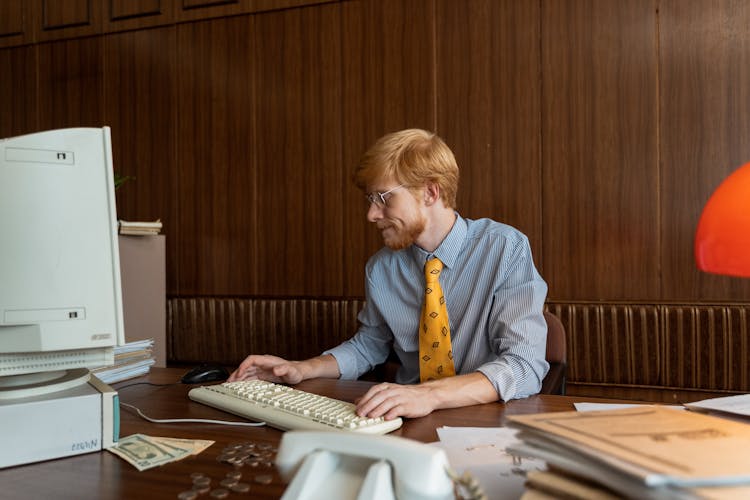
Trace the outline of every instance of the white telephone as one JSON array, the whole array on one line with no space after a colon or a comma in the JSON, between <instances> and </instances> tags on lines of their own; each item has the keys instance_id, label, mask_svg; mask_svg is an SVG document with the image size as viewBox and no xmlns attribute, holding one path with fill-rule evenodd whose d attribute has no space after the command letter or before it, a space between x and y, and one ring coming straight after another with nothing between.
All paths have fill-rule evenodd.
<instances>
[{"instance_id":1,"label":"white telephone","mask_svg":"<svg viewBox=\"0 0 750 500\"><path fill-rule=\"evenodd\" d=\"M344 432L333 432L288 431L283 435L276 458L276 466L282 478L290 482L281 500L345 499L368 500L423 500L454 499L453 484L446 472L449 466L445 452L441 449L404 438L394 436L372 435Z\"/></svg>"}]
</instances>

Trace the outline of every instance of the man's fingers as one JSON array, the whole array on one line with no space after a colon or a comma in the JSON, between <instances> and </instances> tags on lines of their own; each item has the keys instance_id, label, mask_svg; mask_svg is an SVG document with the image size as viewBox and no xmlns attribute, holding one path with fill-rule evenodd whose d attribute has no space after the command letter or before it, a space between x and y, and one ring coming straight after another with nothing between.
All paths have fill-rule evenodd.
<instances>
[{"instance_id":1,"label":"man's fingers","mask_svg":"<svg viewBox=\"0 0 750 500\"><path fill-rule=\"evenodd\" d=\"M380 384L371 388L361 399L358 403L357 413L361 416L378 418L384 414L394 406L394 398L398 397L398 386L392 386L388 384Z\"/></svg>"}]
</instances>

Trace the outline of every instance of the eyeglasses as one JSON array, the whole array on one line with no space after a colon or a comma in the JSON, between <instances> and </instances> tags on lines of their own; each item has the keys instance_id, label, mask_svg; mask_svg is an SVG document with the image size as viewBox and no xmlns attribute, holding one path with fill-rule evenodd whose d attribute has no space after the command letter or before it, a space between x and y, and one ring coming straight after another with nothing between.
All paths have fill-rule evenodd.
<instances>
[{"instance_id":1,"label":"eyeglasses","mask_svg":"<svg viewBox=\"0 0 750 500\"><path fill-rule=\"evenodd\" d=\"M403 184L381 193L376 191L365 195L369 205L375 204L377 207L382 208L388 207L388 201L391 197L391 193L401 188L405 187L407 185Z\"/></svg>"}]
</instances>

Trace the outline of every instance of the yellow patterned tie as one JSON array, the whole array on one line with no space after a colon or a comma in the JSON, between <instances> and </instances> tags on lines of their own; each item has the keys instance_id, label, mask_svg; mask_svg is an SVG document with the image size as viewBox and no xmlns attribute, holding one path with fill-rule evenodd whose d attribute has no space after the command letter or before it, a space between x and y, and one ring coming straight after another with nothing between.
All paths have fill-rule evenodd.
<instances>
[{"instance_id":1,"label":"yellow patterned tie","mask_svg":"<svg viewBox=\"0 0 750 500\"><path fill-rule=\"evenodd\" d=\"M443 266L442 262L435 258L428 261L425 265L425 299L421 316L419 349L420 363L420 382L456 375L452 353L448 315L444 296L439 281L439 276Z\"/></svg>"}]
</instances>

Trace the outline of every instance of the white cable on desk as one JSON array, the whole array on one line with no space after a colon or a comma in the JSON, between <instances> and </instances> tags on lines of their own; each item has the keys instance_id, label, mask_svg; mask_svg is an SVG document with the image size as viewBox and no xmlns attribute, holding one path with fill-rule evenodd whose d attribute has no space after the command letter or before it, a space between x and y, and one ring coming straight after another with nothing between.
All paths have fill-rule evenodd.
<instances>
[{"instance_id":1,"label":"white cable on desk","mask_svg":"<svg viewBox=\"0 0 750 500\"><path fill-rule=\"evenodd\" d=\"M266 422L259 422L255 423L251 422L243 422L227 421L204 419L154 419L149 417L142 413L140 409L132 405L120 401L120 405L130 408L136 411L139 416L152 423L205 423L236 426L251 426L255 427L260 426L265 426Z\"/></svg>"}]
</instances>

